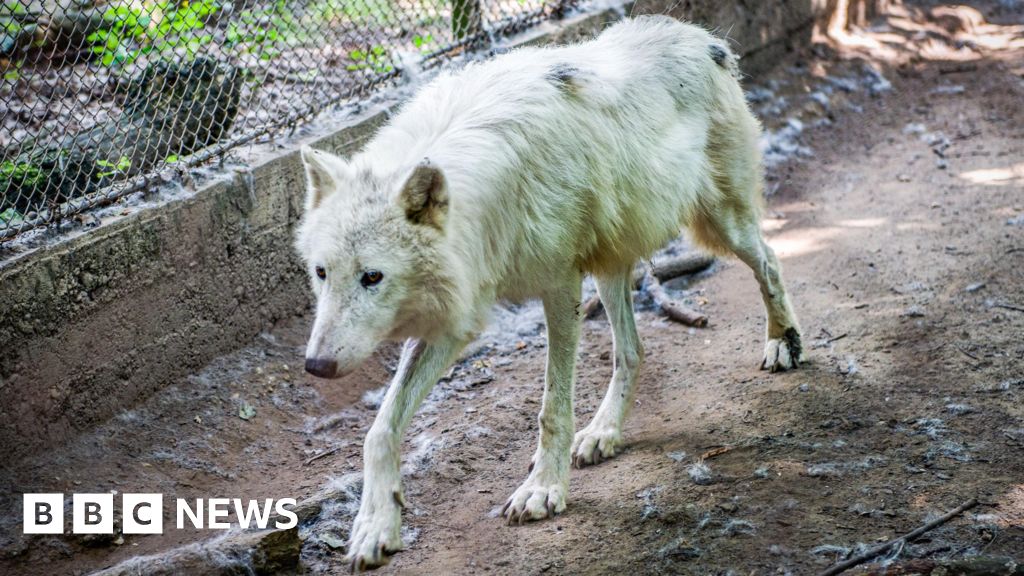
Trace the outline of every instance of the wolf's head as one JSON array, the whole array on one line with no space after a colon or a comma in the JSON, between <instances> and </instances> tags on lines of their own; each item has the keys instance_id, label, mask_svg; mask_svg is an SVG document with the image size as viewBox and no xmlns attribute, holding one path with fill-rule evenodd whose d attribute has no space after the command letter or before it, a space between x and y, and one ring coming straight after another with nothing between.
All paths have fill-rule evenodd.
<instances>
[{"instance_id":1,"label":"wolf's head","mask_svg":"<svg viewBox=\"0 0 1024 576\"><path fill-rule=\"evenodd\" d=\"M437 246L443 238L449 198L443 173L426 159L391 176L374 175L369 169L360 169L336 156L306 147L301 152L307 175L306 210L298 231L296 246L305 262L317 303L315 320L306 351L306 370L319 377L338 378L354 370L383 340L426 335L444 308L446 286Z\"/></svg>"}]
</instances>

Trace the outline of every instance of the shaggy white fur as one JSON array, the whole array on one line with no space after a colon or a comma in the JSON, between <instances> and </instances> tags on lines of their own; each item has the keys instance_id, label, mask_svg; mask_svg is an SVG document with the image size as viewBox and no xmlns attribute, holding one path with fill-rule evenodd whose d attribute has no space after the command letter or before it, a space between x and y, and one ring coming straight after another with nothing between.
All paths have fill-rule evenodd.
<instances>
[{"instance_id":1,"label":"shaggy white fur","mask_svg":"<svg viewBox=\"0 0 1024 576\"><path fill-rule=\"evenodd\" d=\"M539 442L528 477L503 510L510 522L537 519L558 513L566 507L570 464L587 465L615 455L643 354L632 314L630 274L635 262L650 255L686 227L699 243L718 253L734 253L755 271L769 317L763 367L773 370L795 367L801 357L799 330L783 286L777 260L760 234L761 168L757 143L761 128L748 109L737 79L736 59L724 42L700 28L663 17L645 17L618 23L591 42L564 47L523 49L436 79L419 92L362 151L347 161L319 150L303 149L310 185L296 245L309 267L318 308L307 351L307 369L320 376L337 377L354 369L384 339L408 339L402 361L365 441L364 493L348 550L356 568L380 565L400 546L400 509L403 503L399 469L401 436L424 396L483 325L496 299L541 298L546 310L549 348ZM574 436L573 401L581 277L594 274L613 328L615 370L608 393L592 421Z\"/></svg>"}]
</instances>

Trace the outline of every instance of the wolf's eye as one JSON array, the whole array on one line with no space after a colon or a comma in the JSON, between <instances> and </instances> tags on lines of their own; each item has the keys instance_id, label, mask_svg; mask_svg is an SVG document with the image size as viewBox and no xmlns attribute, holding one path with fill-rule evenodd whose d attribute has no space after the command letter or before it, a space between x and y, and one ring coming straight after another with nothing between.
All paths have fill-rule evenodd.
<instances>
[{"instance_id":1,"label":"wolf's eye","mask_svg":"<svg viewBox=\"0 0 1024 576\"><path fill-rule=\"evenodd\" d=\"M360 280L362 286L365 288L379 284L383 280L383 275L380 271L374 270L369 270L364 272Z\"/></svg>"},{"instance_id":2,"label":"wolf's eye","mask_svg":"<svg viewBox=\"0 0 1024 576\"><path fill-rule=\"evenodd\" d=\"M322 280L326 279L326 271L324 267L320 266L316 266L315 269L315 273L318 278Z\"/></svg>"}]
</instances>

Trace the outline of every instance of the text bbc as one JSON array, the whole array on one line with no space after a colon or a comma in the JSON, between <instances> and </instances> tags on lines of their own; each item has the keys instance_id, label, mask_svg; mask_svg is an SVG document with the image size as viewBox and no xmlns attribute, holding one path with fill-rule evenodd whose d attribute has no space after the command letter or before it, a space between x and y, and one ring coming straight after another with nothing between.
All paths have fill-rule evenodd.
<instances>
[{"instance_id":1,"label":"text bbc","mask_svg":"<svg viewBox=\"0 0 1024 576\"><path fill-rule=\"evenodd\" d=\"M255 500L216 498L190 500L181 498L175 500L175 526L180 530L187 526L199 529L229 529L233 524L227 520L233 513L239 527L246 529L251 527L266 528L272 524L276 529L288 529L297 525L299 519L293 509L297 502L292 498ZM114 493L81 493L72 495L71 526L73 534L113 534L115 513ZM163 534L164 511L162 494L121 494L121 534ZM65 499L63 493L35 493L24 495L23 524L25 534L61 534L65 532Z\"/></svg>"}]
</instances>

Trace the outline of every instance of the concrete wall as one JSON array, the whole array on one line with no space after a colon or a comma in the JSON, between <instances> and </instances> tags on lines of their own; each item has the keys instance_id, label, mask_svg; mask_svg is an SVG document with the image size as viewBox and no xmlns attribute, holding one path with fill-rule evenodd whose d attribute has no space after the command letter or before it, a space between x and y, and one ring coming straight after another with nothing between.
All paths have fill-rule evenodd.
<instances>
[{"instance_id":1,"label":"concrete wall","mask_svg":"<svg viewBox=\"0 0 1024 576\"><path fill-rule=\"evenodd\" d=\"M18 457L65 439L116 414L161 387L196 371L213 358L243 345L278 320L307 310L309 295L306 280L291 249L293 227L299 216L304 185L297 140L283 152L266 147L254 153L247 172L213 181L186 199L169 202L0 262L0 458ZM651 0L626 7L626 13L669 13L730 31L740 51L751 57L745 69L754 74L771 60L764 57L808 38L814 9L810 2L711 0L668 2ZM621 15L621 11L610 10L537 26L505 44L565 42L590 36ZM341 154L359 148L386 119L386 112L371 113L323 136L304 140Z\"/></svg>"},{"instance_id":2,"label":"concrete wall","mask_svg":"<svg viewBox=\"0 0 1024 576\"><path fill-rule=\"evenodd\" d=\"M292 228L300 214L305 175L295 148L254 163L248 172L216 180L186 199L155 207L0 264L0 412L0 457L19 455L60 440L104 420L161 387L197 370L216 356L238 348L279 319L305 312L309 295L307 280L292 251ZM387 117L379 111L346 129L320 139L315 145L345 153L361 146Z\"/></svg>"},{"instance_id":3,"label":"concrete wall","mask_svg":"<svg viewBox=\"0 0 1024 576\"><path fill-rule=\"evenodd\" d=\"M735 51L742 56L741 67L746 74L752 75L771 67L783 53L791 49L808 43L816 17L822 13L826 0L638 0L633 7L632 14L667 14L679 19L700 23L713 29L729 38Z\"/></svg>"}]
</instances>

